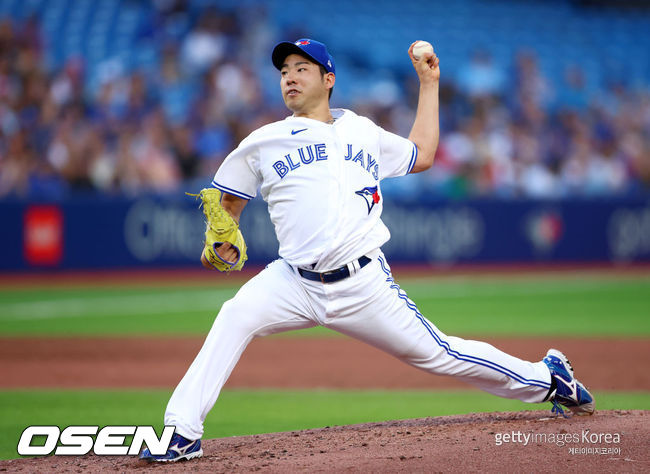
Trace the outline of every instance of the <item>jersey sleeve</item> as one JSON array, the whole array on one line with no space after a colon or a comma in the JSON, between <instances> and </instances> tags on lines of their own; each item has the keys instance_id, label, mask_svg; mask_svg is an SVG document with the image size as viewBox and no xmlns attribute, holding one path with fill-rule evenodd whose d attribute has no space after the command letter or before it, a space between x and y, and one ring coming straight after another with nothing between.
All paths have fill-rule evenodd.
<instances>
[{"instance_id":1,"label":"jersey sleeve","mask_svg":"<svg viewBox=\"0 0 650 474\"><path fill-rule=\"evenodd\" d=\"M418 151L416 146L412 141L378 127L379 131L380 163L380 179L406 175L412 170L417 158Z\"/></svg>"},{"instance_id":2,"label":"jersey sleeve","mask_svg":"<svg viewBox=\"0 0 650 474\"><path fill-rule=\"evenodd\" d=\"M217 171L212 182L212 186L226 193L231 194L244 199L249 200L254 198L261 183L261 175L259 169L259 157L258 148L254 142L250 137L241 142L240 145L227 156Z\"/></svg>"}]
</instances>

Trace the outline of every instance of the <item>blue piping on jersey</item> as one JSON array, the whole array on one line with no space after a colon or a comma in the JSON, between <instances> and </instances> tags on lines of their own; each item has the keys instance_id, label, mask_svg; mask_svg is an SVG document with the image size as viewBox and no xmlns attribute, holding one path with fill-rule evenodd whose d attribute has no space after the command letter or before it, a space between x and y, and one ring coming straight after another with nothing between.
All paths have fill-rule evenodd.
<instances>
[{"instance_id":1,"label":"blue piping on jersey","mask_svg":"<svg viewBox=\"0 0 650 474\"><path fill-rule=\"evenodd\" d=\"M254 197L239 191L237 191L222 185L213 180L211 184L214 187L221 190L222 191L236 196L244 199L249 200L253 199Z\"/></svg>"},{"instance_id":2,"label":"blue piping on jersey","mask_svg":"<svg viewBox=\"0 0 650 474\"><path fill-rule=\"evenodd\" d=\"M494 370L512 378L523 384L541 387L541 388L550 389L550 383L533 379L527 379L515 373L511 370L488 360L466 354L462 354L452 349L448 342L444 341L435 331L429 322L422 315L417 308L408 298L406 294L394 281L390 272L386 267L385 263L382 257L377 257L382 269L387 276L386 282L393 283L389 286L398 292L398 297L406 302L407 307L412 310L420 321L435 340L437 344L445 350L447 354L456 359L474 363Z\"/></svg>"},{"instance_id":3,"label":"blue piping on jersey","mask_svg":"<svg viewBox=\"0 0 650 474\"><path fill-rule=\"evenodd\" d=\"M416 144L412 142L414 147L409 165L408 170L406 174L409 174L412 170L417 160L418 153L418 149Z\"/></svg>"}]
</instances>

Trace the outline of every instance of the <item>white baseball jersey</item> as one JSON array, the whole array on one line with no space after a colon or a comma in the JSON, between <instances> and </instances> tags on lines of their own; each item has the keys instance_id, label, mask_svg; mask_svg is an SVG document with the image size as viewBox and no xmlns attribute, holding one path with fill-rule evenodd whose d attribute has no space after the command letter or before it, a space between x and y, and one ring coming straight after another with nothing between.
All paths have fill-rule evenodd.
<instances>
[{"instance_id":1,"label":"white baseball jersey","mask_svg":"<svg viewBox=\"0 0 650 474\"><path fill-rule=\"evenodd\" d=\"M383 129L366 118L344 109L333 109L332 114L336 120L332 125L309 118L292 117L267 125L251 133L225 160L217 172L212 184L222 191L246 199L254 198L259 188L264 200L268 203L270 215L280 244L279 253L289 264L325 271L342 266L379 247L389 240L391 234L381 220L382 201L379 183L382 178L404 175L410 172L417 158L417 147L410 141Z\"/></svg>"}]
</instances>

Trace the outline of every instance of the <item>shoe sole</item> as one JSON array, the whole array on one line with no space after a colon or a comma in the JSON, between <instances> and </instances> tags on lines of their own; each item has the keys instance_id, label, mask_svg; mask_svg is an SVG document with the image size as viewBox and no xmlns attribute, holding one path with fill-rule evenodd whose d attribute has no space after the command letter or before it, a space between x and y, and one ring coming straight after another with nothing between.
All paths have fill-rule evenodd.
<instances>
[{"instance_id":1,"label":"shoe sole","mask_svg":"<svg viewBox=\"0 0 650 474\"><path fill-rule=\"evenodd\" d=\"M595 403L591 402L591 403L584 404L577 407L568 407L573 414L577 416L592 416L595 412Z\"/></svg>"},{"instance_id":2,"label":"shoe sole","mask_svg":"<svg viewBox=\"0 0 650 474\"><path fill-rule=\"evenodd\" d=\"M595 401L574 407L567 407L574 415L579 416L592 416L595 412ZM560 359L565 365L569 371L571 376L575 379L573 368L567 357L560 351L556 349L549 349L547 353L547 357L549 355L554 356ZM580 382L576 382L581 385L583 389L589 391ZM589 392L593 401L594 399L593 395Z\"/></svg>"},{"instance_id":3,"label":"shoe sole","mask_svg":"<svg viewBox=\"0 0 650 474\"><path fill-rule=\"evenodd\" d=\"M188 460L202 457L203 453L203 449L201 449L197 451L189 454L183 455L173 459L147 459L147 460L155 462L175 462L184 460Z\"/></svg>"}]
</instances>

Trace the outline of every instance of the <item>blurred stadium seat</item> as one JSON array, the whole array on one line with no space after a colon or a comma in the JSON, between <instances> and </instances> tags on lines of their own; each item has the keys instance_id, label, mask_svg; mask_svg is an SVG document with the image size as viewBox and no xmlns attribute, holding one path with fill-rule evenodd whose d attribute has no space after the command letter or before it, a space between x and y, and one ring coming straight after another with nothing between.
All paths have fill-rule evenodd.
<instances>
[{"instance_id":1,"label":"blurred stadium seat","mask_svg":"<svg viewBox=\"0 0 650 474\"><path fill-rule=\"evenodd\" d=\"M168 191L169 183L162 186L142 170L144 162L170 168L175 184L211 175L230 148L261 123L286 115L277 92L277 79L267 55L276 41L308 35L326 42L336 58L339 74L332 104L356 108L398 133L407 134L414 107L412 68L405 53L411 41L420 38L432 41L441 60L444 92L441 114L444 135L439 152L441 168L411 179L417 190L446 196L459 180L469 183L464 192L471 195L556 197L577 194L620 194L646 192L650 183L650 127L648 123L650 84L650 8L591 7L569 0L526 1L500 0L415 1L369 0L347 1L257 0L3 0L0 4L0 20L12 26L5 40L6 82L17 86L7 89L0 142L0 196L33 196L46 173L64 194L81 189L108 192ZM40 103L49 114L37 124L38 132L17 140L15 121L24 132L32 103ZM192 167L183 165L174 129L189 126L193 134ZM469 137L473 150L468 160L461 159L445 137L454 133ZM212 48L205 64L188 69L188 52L201 43ZM45 99L67 84L73 86L73 93L61 95L48 110ZM164 139L143 156L137 143L156 141L151 137L162 132ZM130 90L134 74L144 74L146 93ZM39 62L26 71L23 52L36 51ZM596 170L603 164L623 178L605 179ZM219 136L225 146L202 147L206 136ZM540 150L533 156L518 152L528 140ZM163 121L151 120L148 133L144 123L162 108ZM93 132L105 143L101 150L90 145ZM520 177L535 168L533 183L550 184L530 187L531 181ZM481 79L502 77L490 86L475 83ZM25 152L31 160L17 161L12 154ZM234 94L228 82L241 77ZM401 187L388 185L388 192L399 192ZM38 97L25 97L28 89ZM32 80L42 86L28 87ZM71 134L75 127L85 133ZM40 166L48 171L32 171Z\"/></svg>"}]
</instances>

